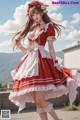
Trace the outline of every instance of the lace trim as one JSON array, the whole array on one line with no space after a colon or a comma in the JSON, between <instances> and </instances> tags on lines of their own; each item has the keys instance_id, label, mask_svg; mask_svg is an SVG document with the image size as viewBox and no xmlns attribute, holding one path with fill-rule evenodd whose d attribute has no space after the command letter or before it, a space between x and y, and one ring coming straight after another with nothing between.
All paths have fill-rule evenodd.
<instances>
[{"instance_id":1,"label":"lace trim","mask_svg":"<svg viewBox=\"0 0 80 120\"><path fill-rule=\"evenodd\" d=\"M77 85L76 87L74 86L78 84L75 83L77 83L77 79L71 78L67 78L67 86L66 87L63 85L57 86L57 87L53 85L43 86L38 86L30 88L25 89L17 92L12 92L11 90L9 97L9 101L10 99L12 103L13 102L15 105L19 106L19 111L21 111L25 106L24 102L25 99L27 102L31 102L34 103L34 101L31 95L30 94L31 91L43 91L43 90L47 91L47 96L46 94L45 99L47 99L59 97L63 95L64 94L68 94L69 92L69 98L70 104L72 104L76 98L77 94ZM74 72L72 69L72 77L74 74L74 77L78 77L76 75L77 71L75 70ZM47 90L53 90L53 93L52 91L48 92ZM24 96L23 98L22 96L23 94ZM26 96L28 97L25 97ZM24 100L23 99L24 97Z\"/></svg>"},{"instance_id":2,"label":"lace trim","mask_svg":"<svg viewBox=\"0 0 80 120\"><path fill-rule=\"evenodd\" d=\"M47 90L50 90L53 89L54 91L59 91L63 89L65 89L66 90L66 92L69 92L69 94L71 95L72 98L74 98L73 100L71 98L68 98L72 100L72 103L74 100L77 94L77 87L79 86L76 84L77 83L77 80L76 79L74 79L74 77L71 78L69 77L69 78L67 78L67 87L65 87L64 85L56 86L55 85L48 85L48 86L34 86L34 87L26 88L26 89L20 91L13 92L11 91L11 94L10 94L9 98L12 98L16 96L19 96L25 94L27 92L28 94L30 91L40 91L40 90L43 91L43 90L47 91ZM74 72L74 76L77 77L76 74L77 71ZM73 76L73 72L72 72L72 76ZM70 93L72 93L72 95ZM69 89L72 88L72 89ZM70 90L72 90L70 91ZM73 71L73 70L72 70ZM73 94L74 93L74 94Z\"/></svg>"},{"instance_id":3,"label":"lace trim","mask_svg":"<svg viewBox=\"0 0 80 120\"><path fill-rule=\"evenodd\" d=\"M28 32L27 37L32 40L34 40L38 38L42 33L47 31L49 24L50 24L54 25L52 24L54 23L50 22L46 24L43 30L37 33L34 37L32 36L31 36L30 32ZM39 34L38 35L38 33L39 33Z\"/></svg>"},{"instance_id":4,"label":"lace trim","mask_svg":"<svg viewBox=\"0 0 80 120\"><path fill-rule=\"evenodd\" d=\"M51 85L47 85L49 86L38 86L30 88L25 89L18 92L13 92L11 91L9 96L9 100L19 107L18 112L19 114L19 110L20 111L25 108L25 103L24 105L25 101L23 101L26 100L27 102L31 102L34 103L34 101L31 95L30 94L31 91L42 91L46 90L44 91L53 90L54 92L55 93L55 91L59 93L55 94L52 93L53 92L46 94L48 95L44 98L47 99L48 99L62 96L64 94L68 94L68 91L66 87L62 85L55 87L57 86ZM27 96L27 100L26 98L25 96ZM25 99L23 100L22 97L23 98ZM23 94L23 97L22 96Z\"/></svg>"},{"instance_id":5,"label":"lace trim","mask_svg":"<svg viewBox=\"0 0 80 120\"><path fill-rule=\"evenodd\" d=\"M9 96L10 99L17 96L24 95L26 93L28 93L32 91L45 91L52 90L56 91L65 90L68 94L68 88L63 85L57 86L53 85L50 85L46 86L36 86L24 89L24 90L13 92L12 90L11 93ZM49 97L48 95L47 97Z\"/></svg>"},{"instance_id":6,"label":"lace trim","mask_svg":"<svg viewBox=\"0 0 80 120\"><path fill-rule=\"evenodd\" d=\"M55 41L56 40L55 36L48 36L46 40L48 42L50 40Z\"/></svg>"}]
</instances>

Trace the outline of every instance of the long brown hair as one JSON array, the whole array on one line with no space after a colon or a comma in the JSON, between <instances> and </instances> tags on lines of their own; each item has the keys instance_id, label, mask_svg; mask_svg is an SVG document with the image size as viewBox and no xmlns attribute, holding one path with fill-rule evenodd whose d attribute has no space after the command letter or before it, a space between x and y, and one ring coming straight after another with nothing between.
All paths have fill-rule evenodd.
<instances>
[{"instance_id":1,"label":"long brown hair","mask_svg":"<svg viewBox=\"0 0 80 120\"><path fill-rule=\"evenodd\" d=\"M32 16L37 10L40 14L41 13L44 11L42 9L35 7L37 6L32 6L34 7L30 8L27 22L23 25L19 31L14 33L14 35L12 39L13 47L13 51L14 49L14 48L16 45L18 41L24 40L24 39L29 31L30 27L33 25L34 19L33 21ZM47 13L44 13L42 17L43 21L46 23L52 22L54 26L54 28L57 32L57 36L60 36L61 34L61 30L60 26L64 27L61 25L53 22L54 20L53 19L49 17ZM19 37L21 38L17 41L16 38ZM39 4L41 5L40 1Z\"/></svg>"}]
</instances>

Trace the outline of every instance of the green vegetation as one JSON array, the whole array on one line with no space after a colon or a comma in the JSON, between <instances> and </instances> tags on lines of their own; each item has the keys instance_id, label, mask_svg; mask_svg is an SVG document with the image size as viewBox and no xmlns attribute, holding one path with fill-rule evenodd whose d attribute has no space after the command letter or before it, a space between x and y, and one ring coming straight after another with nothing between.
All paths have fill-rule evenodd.
<instances>
[{"instance_id":1,"label":"green vegetation","mask_svg":"<svg viewBox=\"0 0 80 120\"><path fill-rule=\"evenodd\" d=\"M0 91L6 91L7 89L7 84L4 84L0 83Z\"/></svg>"},{"instance_id":2,"label":"green vegetation","mask_svg":"<svg viewBox=\"0 0 80 120\"><path fill-rule=\"evenodd\" d=\"M71 105L65 106L64 110L71 111L80 110L80 100L78 99L76 99L73 105Z\"/></svg>"},{"instance_id":3,"label":"green vegetation","mask_svg":"<svg viewBox=\"0 0 80 120\"><path fill-rule=\"evenodd\" d=\"M71 111L80 110L80 105L76 106L77 105L68 105L70 106L66 106L64 109L64 110Z\"/></svg>"}]
</instances>

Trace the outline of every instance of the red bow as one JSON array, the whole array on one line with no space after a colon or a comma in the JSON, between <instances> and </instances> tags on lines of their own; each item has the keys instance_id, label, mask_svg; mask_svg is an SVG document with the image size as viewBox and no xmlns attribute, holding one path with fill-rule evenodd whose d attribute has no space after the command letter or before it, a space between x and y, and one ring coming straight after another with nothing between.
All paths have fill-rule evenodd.
<instances>
[{"instance_id":1,"label":"red bow","mask_svg":"<svg viewBox=\"0 0 80 120\"><path fill-rule=\"evenodd\" d=\"M39 8L40 8L40 6L38 2L34 2L33 4L28 4L29 8L29 9L34 6L35 6Z\"/></svg>"}]
</instances>

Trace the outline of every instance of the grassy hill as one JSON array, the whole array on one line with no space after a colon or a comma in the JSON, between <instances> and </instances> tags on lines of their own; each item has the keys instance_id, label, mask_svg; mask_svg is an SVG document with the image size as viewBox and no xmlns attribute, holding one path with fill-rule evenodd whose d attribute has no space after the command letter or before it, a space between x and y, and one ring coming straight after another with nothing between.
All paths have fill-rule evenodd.
<instances>
[{"instance_id":1,"label":"grassy hill","mask_svg":"<svg viewBox=\"0 0 80 120\"><path fill-rule=\"evenodd\" d=\"M11 80L12 78L10 74L10 71L16 67L20 61L20 59L23 55L21 52L19 53L0 53L0 82L6 82Z\"/></svg>"}]
</instances>

